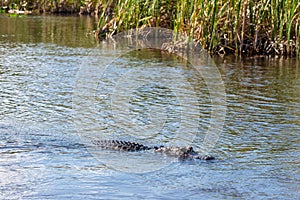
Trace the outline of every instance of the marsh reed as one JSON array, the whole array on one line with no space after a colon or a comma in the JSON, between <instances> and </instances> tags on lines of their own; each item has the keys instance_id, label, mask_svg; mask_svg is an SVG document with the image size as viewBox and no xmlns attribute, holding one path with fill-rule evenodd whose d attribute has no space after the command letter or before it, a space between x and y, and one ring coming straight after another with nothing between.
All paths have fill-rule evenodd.
<instances>
[{"instance_id":1,"label":"marsh reed","mask_svg":"<svg viewBox=\"0 0 300 200\"><path fill-rule=\"evenodd\" d=\"M101 3L103 11L98 24L100 37L137 27L160 27L171 28L176 32L188 36L200 44L204 48L213 54L226 55L226 54L247 55L272 55L299 56L300 40L300 0L226 0L193 0L189 1L181 0L117 0L103 1L99 0ZM109 17L107 10L112 10Z\"/></svg>"}]
</instances>

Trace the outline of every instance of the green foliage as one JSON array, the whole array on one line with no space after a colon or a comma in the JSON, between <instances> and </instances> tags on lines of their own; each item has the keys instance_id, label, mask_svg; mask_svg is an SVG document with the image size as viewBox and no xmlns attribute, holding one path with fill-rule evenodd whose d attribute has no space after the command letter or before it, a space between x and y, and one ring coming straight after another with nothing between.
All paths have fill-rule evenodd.
<instances>
[{"instance_id":1,"label":"green foliage","mask_svg":"<svg viewBox=\"0 0 300 200\"><path fill-rule=\"evenodd\" d=\"M254 51L259 51L258 45L267 40L281 43L284 41L287 48L296 48L299 53L299 24L300 0L226 0L193 0L189 1L181 0L115 0L109 2L114 4L114 17L110 28L116 31L121 31L133 28L145 26L160 26L174 29L175 32L180 32L193 38L202 44L202 46L212 52L218 48L222 48L236 53L242 54L243 48L246 45ZM106 7L103 7L103 11L99 23L100 28L109 22L104 14ZM98 0L104 5L108 5L107 1ZM293 47L288 43L293 40Z\"/></svg>"}]
</instances>

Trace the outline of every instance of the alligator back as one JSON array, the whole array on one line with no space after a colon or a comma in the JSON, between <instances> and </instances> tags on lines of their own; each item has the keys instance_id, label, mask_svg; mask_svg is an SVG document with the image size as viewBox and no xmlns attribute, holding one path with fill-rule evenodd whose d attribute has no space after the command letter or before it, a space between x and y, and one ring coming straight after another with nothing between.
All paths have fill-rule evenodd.
<instances>
[{"instance_id":1,"label":"alligator back","mask_svg":"<svg viewBox=\"0 0 300 200\"><path fill-rule=\"evenodd\" d=\"M196 153L193 149L193 147L166 147L162 146L156 147L158 146L150 147L134 142L123 141L115 140L93 140L92 143L98 147L105 149L123 151L131 151L129 152L137 151L141 151L152 150L156 153L160 153L167 156L172 156L177 157L180 159L196 159L207 160L211 160L215 159L214 157L210 156L201 156Z\"/></svg>"},{"instance_id":2,"label":"alligator back","mask_svg":"<svg viewBox=\"0 0 300 200\"><path fill-rule=\"evenodd\" d=\"M125 141L113 140L93 140L92 143L99 147L103 149L117 150L122 151L139 151L150 150L151 148L144 145L138 143Z\"/></svg>"}]
</instances>

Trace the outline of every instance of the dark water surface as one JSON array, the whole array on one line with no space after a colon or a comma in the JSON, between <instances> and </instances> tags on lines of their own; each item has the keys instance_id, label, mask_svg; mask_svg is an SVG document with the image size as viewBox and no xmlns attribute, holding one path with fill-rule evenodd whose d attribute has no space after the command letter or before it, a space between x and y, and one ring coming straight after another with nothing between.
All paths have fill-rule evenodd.
<instances>
[{"instance_id":1,"label":"dark water surface","mask_svg":"<svg viewBox=\"0 0 300 200\"><path fill-rule=\"evenodd\" d=\"M223 80L226 92L226 119L218 142L210 153L218 159L212 162L174 162L162 156L144 152L136 154L112 152L98 156L90 152L82 138L87 135L133 140L152 145L171 144L193 145L196 150L200 149L202 141L208 128L213 107L204 77L195 76L195 71L192 67L186 66L176 58L152 50L134 51L117 57L115 51L97 48L97 42L87 33L94 29L97 23L93 18L47 16L10 18L3 15L0 19L0 199L205 199L299 199L300 170L300 63L292 59L282 60L262 59L247 59L243 62L233 59L215 60ZM80 121L83 127L88 123L95 122L95 130L85 133L80 132L73 122L81 116L74 114L74 92L80 81L78 72L90 65L102 67L110 64L99 76L90 115ZM134 125L149 127L142 130L141 135L135 135ZM155 166L157 162L161 167L151 170L146 166ZM188 127L178 134L178 126ZM88 73L80 75L88 79ZM129 109L124 115L123 111L124 107ZM175 83L176 74L181 74ZM191 139L196 129L197 135ZM137 163L129 165L133 159ZM159 128L150 125L154 122Z\"/></svg>"}]
</instances>

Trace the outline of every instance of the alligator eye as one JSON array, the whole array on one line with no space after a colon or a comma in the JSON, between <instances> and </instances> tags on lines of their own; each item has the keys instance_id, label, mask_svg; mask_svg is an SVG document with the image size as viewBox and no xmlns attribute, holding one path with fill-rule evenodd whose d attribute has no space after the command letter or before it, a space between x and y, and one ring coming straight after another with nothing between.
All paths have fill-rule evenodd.
<instances>
[{"instance_id":1,"label":"alligator eye","mask_svg":"<svg viewBox=\"0 0 300 200\"><path fill-rule=\"evenodd\" d=\"M202 159L207 160L214 160L216 158L212 156L206 156Z\"/></svg>"}]
</instances>

